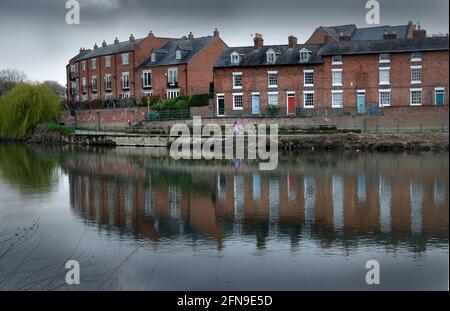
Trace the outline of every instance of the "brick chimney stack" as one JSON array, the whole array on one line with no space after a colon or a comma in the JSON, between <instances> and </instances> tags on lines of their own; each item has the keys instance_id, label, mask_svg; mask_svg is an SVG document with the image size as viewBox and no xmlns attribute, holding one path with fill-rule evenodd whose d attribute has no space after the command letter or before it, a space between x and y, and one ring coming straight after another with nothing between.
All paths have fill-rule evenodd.
<instances>
[{"instance_id":1,"label":"brick chimney stack","mask_svg":"<svg viewBox=\"0 0 450 311\"><path fill-rule=\"evenodd\" d=\"M115 36L114 44L118 44L119 42L118 38L116 37Z\"/></svg>"},{"instance_id":2,"label":"brick chimney stack","mask_svg":"<svg viewBox=\"0 0 450 311\"><path fill-rule=\"evenodd\" d=\"M297 44L297 38L294 36L292 35L288 37L288 44L289 48L294 48Z\"/></svg>"},{"instance_id":3,"label":"brick chimney stack","mask_svg":"<svg viewBox=\"0 0 450 311\"><path fill-rule=\"evenodd\" d=\"M99 48L98 47L97 43L96 42L94 45L94 50Z\"/></svg>"},{"instance_id":4,"label":"brick chimney stack","mask_svg":"<svg viewBox=\"0 0 450 311\"><path fill-rule=\"evenodd\" d=\"M254 39L254 47L258 49L262 47L264 44L264 40L262 36L262 34L256 33Z\"/></svg>"},{"instance_id":5,"label":"brick chimney stack","mask_svg":"<svg viewBox=\"0 0 450 311\"><path fill-rule=\"evenodd\" d=\"M154 34L151 29L148 34L149 37L153 37L154 35Z\"/></svg>"},{"instance_id":6,"label":"brick chimney stack","mask_svg":"<svg viewBox=\"0 0 450 311\"><path fill-rule=\"evenodd\" d=\"M194 36L192 32L191 31L188 35L188 39L190 40L194 39Z\"/></svg>"},{"instance_id":7,"label":"brick chimney stack","mask_svg":"<svg viewBox=\"0 0 450 311\"><path fill-rule=\"evenodd\" d=\"M215 37L219 37L220 35L220 34L217 28L216 27L213 33L214 38Z\"/></svg>"},{"instance_id":8,"label":"brick chimney stack","mask_svg":"<svg viewBox=\"0 0 450 311\"><path fill-rule=\"evenodd\" d=\"M421 25L419 24L413 26L413 38L422 38L426 37L426 30L421 28Z\"/></svg>"},{"instance_id":9,"label":"brick chimney stack","mask_svg":"<svg viewBox=\"0 0 450 311\"><path fill-rule=\"evenodd\" d=\"M129 41L134 41L135 39L134 35L132 33L129 38Z\"/></svg>"},{"instance_id":10,"label":"brick chimney stack","mask_svg":"<svg viewBox=\"0 0 450 311\"><path fill-rule=\"evenodd\" d=\"M85 51L85 48L81 47L79 51L81 53Z\"/></svg>"},{"instance_id":11,"label":"brick chimney stack","mask_svg":"<svg viewBox=\"0 0 450 311\"><path fill-rule=\"evenodd\" d=\"M107 45L106 41L104 40L103 39L102 46L102 47L106 47Z\"/></svg>"}]
</instances>

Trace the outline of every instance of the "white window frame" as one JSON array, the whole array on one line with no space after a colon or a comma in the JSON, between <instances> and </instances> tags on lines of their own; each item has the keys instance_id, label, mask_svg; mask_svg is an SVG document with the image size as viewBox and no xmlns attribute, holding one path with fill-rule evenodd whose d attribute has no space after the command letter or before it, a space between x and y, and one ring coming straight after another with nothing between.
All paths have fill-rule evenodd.
<instances>
[{"instance_id":1,"label":"white window frame","mask_svg":"<svg viewBox=\"0 0 450 311\"><path fill-rule=\"evenodd\" d=\"M86 61L82 61L81 64L82 62L82 71L86 71Z\"/></svg>"},{"instance_id":2,"label":"white window frame","mask_svg":"<svg viewBox=\"0 0 450 311\"><path fill-rule=\"evenodd\" d=\"M241 72L234 72L233 71L232 76L233 89L242 89L243 87L243 73ZM241 78L241 85L239 86L237 86L235 82L236 82L236 76L240 76Z\"/></svg>"},{"instance_id":3,"label":"white window frame","mask_svg":"<svg viewBox=\"0 0 450 311\"><path fill-rule=\"evenodd\" d=\"M391 105L391 99L392 101L391 93L391 89L379 89L378 94L379 107L381 108L386 107L390 107ZM383 93L388 93L389 95L389 103L387 104L382 104L382 99L381 94Z\"/></svg>"},{"instance_id":4,"label":"white window frame","mask_svg":"<svg viewBox=\"0 0 450 311\"><path fill-rule=\"evenodd\" d=\"M303 71L304 77L303 77L304 79L304 87L314 87L314 70L305 70ZM311 73L313 74L313 83L311 84L307 84L306 81L306 74L308 74Z\"/></svg>"},{"instance_id":5,"label":"white window frame","mask_svg":"<svg viewBox=\"0 0 450 311\"><path fill-rule=\"evenodd\" d=\"M152 86L152 71L150 70L144 70L142 76L142 85L144 88L148 88ZM149 84L146 84L145 81L146 81L145 76L147 75L150 77L146 80L148 80Z\"/></svg>"},{"instance_id":6,"label":"white window frame","mask_svg":"<svg viewBox=\"0 0 450 311\"><path fill-rule=\"evenodd\" d=\"M422 60L422 52L420 51L413 51L415 52L411 52L411 62L421 62ZM419 53L420 57L418 58L414 57L415 55L413 54L418 53Z\"/></svg>"},{"instance_id":7,"label":"white window frame","mask_svg":"<svg viewBox=\"0 0 450 311\"><path fill-rule=\"evenodd\" d=\"M111 67L111 55L108 55L104 57L105 64L105 68L107 68Z\"/></svg>"},{"instance_id":8,"label":"white window frame","mask_svg":"<svg viewBox=\"0 0 450 311\"><path fill-rule=\"evenodd\" d=\"M267 106L279 107L279 93L277 92L268 92L267 95ZM278 102L274 105L270 103L270 97L276 95L277 101Z\"/></svg>"},{"instance_id":9,"label":"white window frame","mask_svg":"<svg viewBox=\"0 0 450 311\"><path fill-rule=\"evenodd\" d=\"M181 55L182 57L181 50L176 50L176 59L179 60L182 58Z\"/></svg>"},{"instance_id":10,"label":"white window frame","mask_svg":"<svg viewBox=\"0 0 450 311\"><path fill-rule=\"evenodd\" d=\"M84 77L82 79L82 91L83 93L87 93L88 88L87 85L87 79L88 78Z\"/></svg>"},{"instance_id":11,"label":"white window frame","mask_svg":"<svg viewBox=\"0 0 450 311\"><path fill-rule=\"evenodd\" d=\"M142 97L149 97L153 96L153 90L142 90Z\"/></svg>"},{"instance_id":12,"label":"white window frame","mask_svg":"<svg viewBox=\"0 0 450 311\"><path fill-rule=\"evenodd\" d=\"M121 78L122 84L122 89L126 90L130 89L130 76L129 72L122 72ZM127 81L127 85L125 85L125 81ZM127 79L124 78L127 77Z\"/></svg>"},{"instance_id":13,"label":"white window frame","mask_svg":"<svg viewBox=\"0 0 450 311\"><path fill-rule=\"evenodd\" d=\"M121 55L122 61L122 65L129 65L130 61L129 63L129 54L131 53L122 53Z\"/></svg>"},{"instance_id":14,"label":"white window frame","mask_svg":"<svg viewBox=\"0 0 450 311\"><path fill-rule=\"evenodd\" d=\"M93 75L91 79L92 88L92 92L97 92L98 86L98 80L96 75ZM94 85L94 78L96 81L96 82ZM95 86L95 89L94 87Z\"/></svg>"},{"instance_id":15,"label":"white window frame","mask_svg":"<svg viewBox=\"0 0 450 311\"><path fill-rule=\"evenodd\" d=\"M302 64L303 63L309 62L311 54L311 51L307 50L309 49L303 48L299 51L299 60ZM308 56L305 58L302 56L304 55Z\"/></svg>"},{"instance_id":16,"label":"white window frame","mask_svg":"<svg viewBox=\"0 0 450 311\"><path fill-rule=\"evenodd\" d=\"M151 62L155 62L156 60L156 53L152 52L154 53L151 53Z\"/></svg>"},{"instance_id":17,"label":"white window frame","mask_svg":"<svg viewBox=\"0 0 450 311\"><path fill-rule=\"evenodd\" d=\"M420 65L416 65L418 66L410 66L411 70L411 84L421 84L422 82L422 66ZM420 80L413 80L413 71L419 69L420 69Z\"/></svg>"},{"instance_id":18,"label":"white window frame","mask_svg":"<svg viewBox=\"0 0 450 311\"><path fill-rule=\"evenodd\" d=\"M344 106L344 94L343 90L332 90L331 93L331 107L337 109L342 109ZM334 94L341 94L341 103L338 105L335 104L334 99Z\"/></svg>"},{"instance_id":19,"label":"white window frame","mask_svg":"<svg viewBox=\"0 0 450 311\"><path fill-rule=\"evenodd\" d=\"M180 90L178 89L168 89L166 93L167 100L168 99L174 99L180 96Z\"/></svg>"},{"instance_id":20,"label":"white window frame","mask_svg":"<svg viewBox=\"0 0 450 311\"><path fill-rule=\"evenodd\" d=\"M379 55L379 63L382 64L390 63L390 54L388 53L382 53L380 54ZM387 59L383 59L383 56L387 56Z\"/></svg>"},{"instance_id":21,"label":"white window frame","mask_svg":"<svg viewBox=\"0 0 450 311\"><path fill-rule=\"evenodd\" d=\"M225 106L224 109L224 114L222 115L217 114L219 113L219 99L222 98L223 98L225 104L225 93L217 93L216 96L216 116L223 117L225 116Z\"/></svg>"},{"instance_id":22,"label":"white window frame","mask_svg":"<svg viewBox=\"0 0 450 311\"><path fill-rule=\"evenodd\" d=\"M339 68L340 69L332 69L332 86L343 86L343 69ZM336 72L340 72L341 78L341 82L339 83L335 83L334 75Z\"/></svg>"},{"instance_id":23,"label":"white window frame","mask_svg":"<svg viewBox=\"0 0 450 311\"><path fill-rule=\"evenodd\" d=\"M243 101L244 103L243 97L243 93L234 93L232 94L233 102L233 110L243 110ZM240 107L236 107L236 103L235 102L236 96L241 96L241 102L242 106Z\"/></svg>"},{"instance_id":24,"label":"white window frame","mask_svg":"<svg viewBox=\"0 0 450 311\"><path fill-rule=\"evenodd\" d=\"M278 71L269 71L267 72L268 88L276 88L278 87ZM276 75L276 82L277 84L273 85L275 84L270 84L270 75Z\"/></svg>"},{"instance_id":25,"label":"white window frame","mask_svg":"<svg viewBox=\"0 0 450 311\"><path fill-rule=\"evenodd\" d=\"M111 91L112 89L112 75L110 74L106 74L104 75L105 83L105 91ZM108 88L108 81L110 81L110 85Z\"/></svg>"},{"instance_id":26,"label":"white window frame","mask_svg":"<svg viewBox=\"0 0 450 311\"><path fill-rule=\"evenodd\" d=\"M174 67L176 68L168 68L167 73L167 82L172 86L176 85L178 82L178 68ZM173 75L174 81L170 81L171 77L171 72L175 73Z\"/></svg>"},{"instance_id":27,"label":"white window frame","mask_svg":"<svg viewBox=\"0 0 450 311\"><path fill-rule=\"evenodd\" d=\"M332 58L332 65L342 65L343 63L343 56L341 55L333 55ZM338 61L335 60L335 57L339 57L340 60Z\"/></svg>"},{"instance_id":28,"label":"white window frame","mask_svg":"<svg viewBox=\"0 0 450 311\"><path fill-rule=\"evenodd\" d=\"M410 91L410 106L422 106L423 102L423 92L422 88L411 88ZM414 103L414 105L412 101L413 97L413 93L415 92L420 92L421 95L420 100L420 104Z\"/></svg>"},{"instance_id":29,"label":"white window frame","mask_svg":"<svg viewBox=\"0 0 450 311\"><path fill-rule=\"evenodd\" d=\"M390 67L379 67L379 85L390 85ZM383 81L381 81L381 72L384 71L388 71L388 80L387 82Z\"/></svg>"},{"instance_id":30,"label":"white window frame","mask_svg":"<svg viewBox=\"0 0 450 311\"><path fill-rule=\"evenodd\" d=\"M240 56L239 53L235 52L232 52L230 55L230 60L231 64L239 64L240 60Z\"/></svg>"},{"instance_id":31,"label":"white window frame","mask_svg":"<svg viewBox=\"0 0 450 311\"><path fill-rule=\"evenodd\" d=\"M91 61L91 69L97 69L97 60L96 58L92 58Z\"/></svg>"},{"instance_id":32,"label":"white window frame","mask_svg":"<svg viewBox=\"0 0 450 311\"><path fill-rule=\"evenodd\" d=\"M124 98L130 98L130 92L128 91L124 92L121 92L121 96L122 100Z\"/></svg>"},{"instance_id":33,"label":"white window frame","mask_svg":"<svg viewBox=\"0 0 450 311\"><path fill-rule=\"evenodd\" d=\"M303 108L308 109L314 109L315 105L315 91L303 91ZM313 105L311 106L306 106L306 98L307 96L305 95L309 95L312 94L313 96Z\"/></svg>"},{"instance_id":34,"label":"white window frame","mask_svg":"<svg viewBox=\"0 0 450 311\"><path fill-rule=\"evenodd\" d=\"M272 63L272 64L276 62L276 55L275 51L272 50L274 49L269 49L266 53L266 62L271 63Z\"/></svg>"},{"instance_id":35,"label":"white window frame","mask_svg":"<svg viewBox=\"0 0 450 311\"><path fill-rule=\"evenodd\" d=\"M443 94L443 105L445 105L445 87L436 87L434 90L434 100L435 98L434 103L436 107L437 104L437 92L442 92Z\"/></svg>"}]
</instances>

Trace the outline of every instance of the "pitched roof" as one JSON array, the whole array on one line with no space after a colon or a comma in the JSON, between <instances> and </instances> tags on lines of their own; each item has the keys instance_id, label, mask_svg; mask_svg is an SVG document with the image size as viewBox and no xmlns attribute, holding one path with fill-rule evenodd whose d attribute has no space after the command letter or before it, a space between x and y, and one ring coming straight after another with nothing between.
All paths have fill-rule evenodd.
<instances>
[{"instance_id":1,"label":"pitched roof","mask_svg":"<svg viewBox=\"0 0 450 311\"><path fill-rule=\"evenodd\" d=\"M348 34L352 35L356 30L357 29L356 25L352 24L348 24L350 25L345 25L333 26L323 27L331 37L336 40L339 40L339 37L341 33Z\"/></svg>"},{"instance_id":2,"label":"pitched roof","mask_svg":"<svg viewBox=\"0 0 450 311\"><path fill-rule=\"evenodd\" d=\"M320 63L322 62L321 56L317 53L322 45L306 44L301 44L291 48L287 45L276 45L264 46L258 49L253 46L243 47L234 47L226 48L215 62L214 66L215 68L226 67L242 67L263 66L286 65L313 64ZM299 53L304 47L311 52L311 56L308 62L304 63L300 62ZM277 54L275 63L268 63L267 61L266 52L270 49L274 50ZM241 55L241 59L239 64L231 63L231 55L234 51Z\"/></svg>"},{"instance_id":3,"label":"pitched roof","mask_svg":"<svg viewBox=\"0 0 450 311\"><path fill-rule=\"evenodd\" d=\"M378 40L382 40L385 32L391 33L395 31L397 38L406 38L409 26L410 25L391 26L387 25L385 26L362 28L357 29L352 36L352 41Z\"/></svg>"},{"instance_id":4,"label":"pitched roof","mask_svg":"<svg viewBox=\"0 0 450 311\"><path fill-rule=\"evenodd\" d=\"M142 64L137 67L142 68L146 68L162 66L168 66L173 65L184 64L188 63L195 58L198 53L209 44L211 43L215 36L208 36L191 39L174 39L170 40L159 49L154 49L150 52L159 54L157 57L156 61L152 61L150 57L145 60ZM177 49L182 51L182 55L181 59L176 59L176 53Z\"/></svg>"},{"instance_id":5,"label":"pitched roof","mask_svg":"<svg viewBox=\"0 0 450 311\"><path fill-rule=\"evenodd\" d=\"M324 45L323 46L320 52L321 55L334 55L357 54L385 53L423 51L430 51L449 50L449 37L425 37L423 38L412 38L392 39L357 41L332 43Z\"/></svg>"},{"instance_id":6,"label":"pitched roof","mask_svg":"<svg viewBox=\"0 0 450 311\"><path fill-rule=\"evenodd\" d=\"M332 38L338 41L341 33L351 36L351 40L354 41L380 40L383 39L384 34L386 31L390 33L395 32L398 38L406 38L409 28L412 24L393 26L388 25L371 27L362 28L358 28L353 23L348 25L343 25L322 27Z\"/></svg>"},{"instance_id":7,"label":"pitched roof","mask_svg":"<svg viewBox=\"0 0 450 311\"><path fill-rule=\"evenodd\" d=\"M126 52L133 51L136 45L141 43L145 39L137 39L130 41L126 41L107 45L104 47L100 46L99 48L92 50L91 49L83 51L75 57L74 61L78 61L92 58L100 56L108 55L118 53L122 53Z\"/></svg>"}]
</instances>

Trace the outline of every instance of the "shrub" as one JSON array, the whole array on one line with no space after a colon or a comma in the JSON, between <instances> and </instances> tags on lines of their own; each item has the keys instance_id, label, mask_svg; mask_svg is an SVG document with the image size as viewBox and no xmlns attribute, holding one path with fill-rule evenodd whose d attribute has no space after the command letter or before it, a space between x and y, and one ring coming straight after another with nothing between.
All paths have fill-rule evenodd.
<instances>
[{"instance_id":1,"label":"shrub","mask_svg":"<svg viewBox=\"0 0 450 311\"><path fill-rule=\"evenodd\" d=\"M207 106L209 103L209 94L196 94L191 96L189 102L189 106Z\"/></svg>"},{"instance_id":2,"label":"shrub","mask_svg":"<svg viewBox=\"0 0 450 311\"><path fill-rule=\"evenodd\" d=\"M16 139L26 139L31 135L38 124L48 122L57 122L60 113L61 105L60 100L50 87L42 85L18 84L2 98L0 108L0 136Z\"/></svg>"},{"instance_id":3,"label":"shrub","mask_svg":"<svg viewBox=\"0 0 450 311\"><path fill-rule=\"evenodd\" d=\"M75 129L73 127L65 125L61 125L53 122L49 122L44 124L45 128L49 129L47 130L56 131L62 133L62 134L71 135L75 133Z\"/></svg>"}]
</instances>

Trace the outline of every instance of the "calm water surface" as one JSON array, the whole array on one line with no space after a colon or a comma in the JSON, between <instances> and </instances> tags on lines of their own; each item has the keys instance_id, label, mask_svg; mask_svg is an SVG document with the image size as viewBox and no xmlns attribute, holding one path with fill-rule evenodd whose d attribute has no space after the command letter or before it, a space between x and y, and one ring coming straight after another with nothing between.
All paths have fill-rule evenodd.
<instances>
[{"instance_id":1,"label":"calm water surface","mask_svg":"<svg viewBox=\"0 0 450 311\"><path fill-rule=\"evenodd\" d=\"M39 147L0 144L0 289L120 290L311 290L448 289L448 275L449 153L400 154L338 153L305 153L281 156L277 171L259 172L257 164L248 162L174 161L166 157L164 149L121 148L105 150ZM65 285L65 262L70 259L79 260L81 267L81 284L76 286ZM365 263L372 259L379 260L381 267L381 285L370 286L365 283Z\"/></svg>"}]
</instances>

